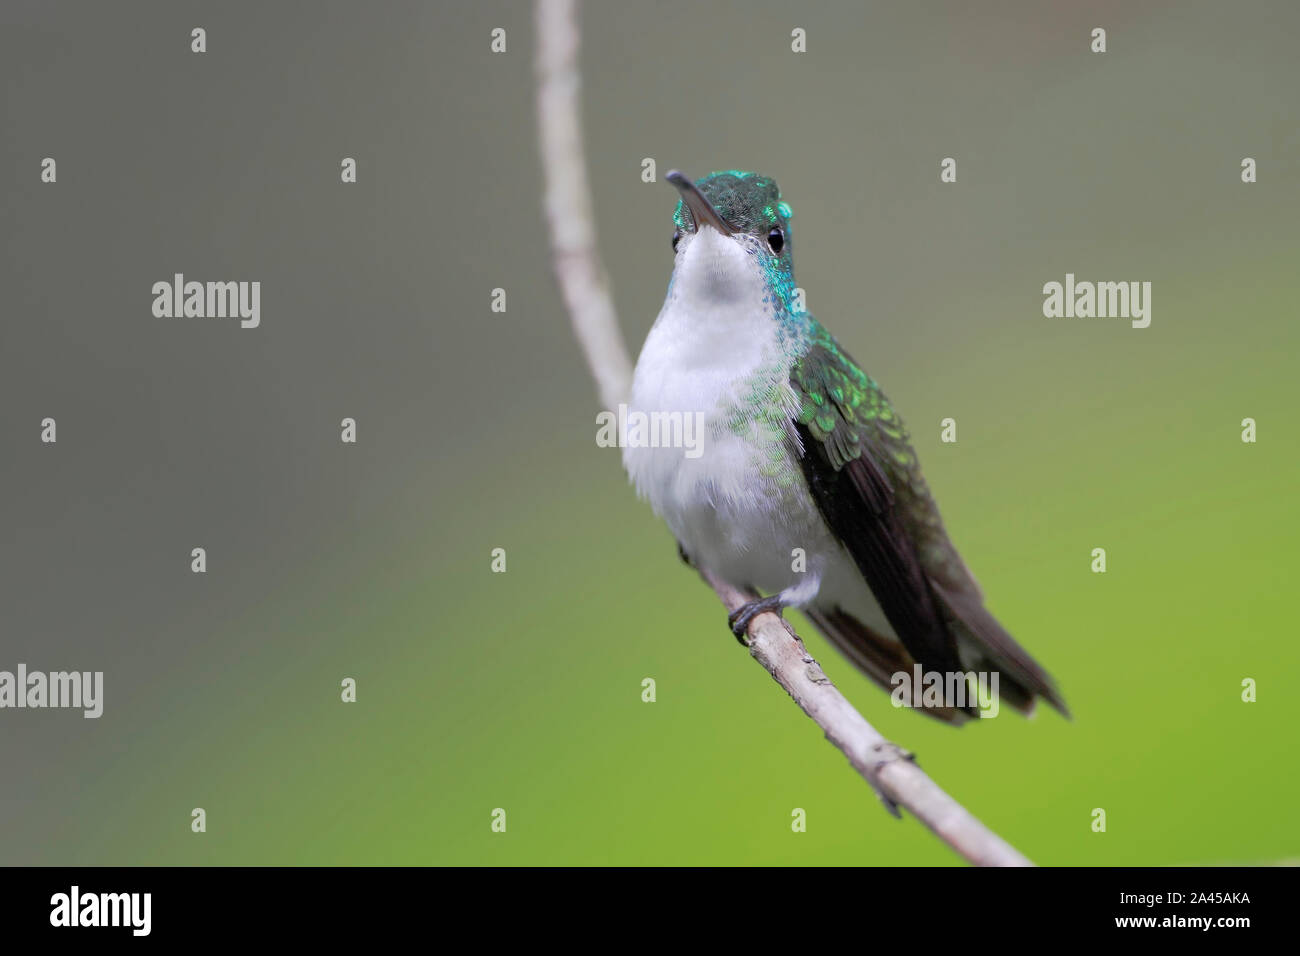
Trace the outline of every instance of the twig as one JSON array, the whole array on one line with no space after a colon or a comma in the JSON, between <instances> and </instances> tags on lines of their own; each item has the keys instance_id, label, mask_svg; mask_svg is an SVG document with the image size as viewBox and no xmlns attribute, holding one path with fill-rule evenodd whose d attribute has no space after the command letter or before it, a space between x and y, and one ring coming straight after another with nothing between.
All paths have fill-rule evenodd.
<instances>
[{"instance_id":1,"label":"twig","mask_svg":"<svg viewBox=\"0 0 1300 956\"><path fill-rule=\"evenodd\" d=\"M536 10L537 52L537 96L541 158L545 179L545 210L550 229L556 271L575 332L597 384L602 404L612 410L627 397L632 377L632 363L617 322L607 276L597 248L594 219L582 147L583 139L579 103L580 75L576 59L580 36L576 18L576 3L564 2L538 2Z\"/></svg>"},{"instance_id":2,"label":"twig","mask_svg":"<svg viewBox=\"0 0 1300 956\"><path fill-rule=\"evenodd\" d=\"M935 783L918 767L910 753L885 738L854 709L807 651L792 627L782 617L768 613L756 616L748 628L750 652L843 753L896 816L900 807L907 809L951 847L973 864L995 866L1031 866L1031 862L981 823ZM712 586L730 612L758 595L748 594L705 572L702 576Z\"/></svg>"},{"instance_id":3,"label":"twig","mask_svg":"<svg viewBox=\"0 0 1300 956\"><path fill-rule=\"evenodd\" d=\"M618 326L606 274L599 255L582 150L577 57L579 40L575 0L536 0L538 114L547 219L551 233L556 271L575 332L606 408L612 409L627 398L633 365ZM851 706L807 651L795 631L778 614L758 614L749 624L750 652L846 757L897 816L899 806L909 811L959 854L977 865L1030 866L1031 862L980 822L937 785L917 766L911 754L886 739ZM703 576L730 612L754 597L706 572Z\"/></svg>"}]
</instances>

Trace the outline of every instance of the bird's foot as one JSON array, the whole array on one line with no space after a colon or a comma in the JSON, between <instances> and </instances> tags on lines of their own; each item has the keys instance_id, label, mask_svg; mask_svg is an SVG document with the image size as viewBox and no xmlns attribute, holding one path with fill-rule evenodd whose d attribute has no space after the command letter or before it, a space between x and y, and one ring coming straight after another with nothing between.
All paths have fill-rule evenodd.
<instances>
[{"instance_id":1,"label":"bird's foot","mask_svg":"<svg viewBox=\"0 0 1300 956\"><path fill-rule=\"evenodd\" d=\"M677 544L677 551L679 559L689 567L694 567L693 562L680 541Z\"/></svg>"},{"instance_id":2,"label":"bird's foot","mask_svg":"<svg viewBox=\"0 0 1300 956\"><path fill-rule=\"evenodd\" d=\"M779 594L746 603L729 614L728 623L733 633L742 645L748 647L749 643L746 638L748 627L753 618L762 613L773 612L780 615L784 605Z\"/></svg>"}]
</instances>

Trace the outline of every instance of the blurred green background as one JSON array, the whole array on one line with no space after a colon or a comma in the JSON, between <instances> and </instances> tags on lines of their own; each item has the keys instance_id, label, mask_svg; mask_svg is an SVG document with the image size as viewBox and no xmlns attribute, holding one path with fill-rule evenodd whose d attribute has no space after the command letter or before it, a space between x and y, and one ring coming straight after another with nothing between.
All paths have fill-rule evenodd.
<instances>
[{"instance_id":1,"label":"blurred green background","mask_svg":"<svg viewBox=\"0 0 1300 956\"><path fill-rule=\"evenodd\" d=\"M52 864L957 864L958 859L911 818L898 822L729 634L717 599L677 560L671 536L627 485L617 451L595 446L595 391L573 342L547 260L532 110L532 13L524 3L5 4L1 17L3 261L0 668L104 670L105 714L0 711L0 862ZM583 55L587 154L599 228L625 332L635 352L658 311L670 270L672 189L639 180L643 157L693 174L739 166L775 175L793 207L797 277L814 312L883 385L906 419L949 528L1001 620L1057 677L1076 718L1003 716L955 730L894 708L795 615L809 648L862 712L980 818L1040 864L1266 863L1300 856L1295 633L1300 153L1294 4L778 3L588 4ZM150 286L179 270L189 278L261 280L263 324L152 318ZM1077 278L1152 281L1153 323L1042 317L1042 285ZM359 183L339 183L340 157L358 158ZM39 183L41 157L58 158L58 184ZM338 442L342 416L358 419L357 445ZM58 418L58 445L37 440L45 415ZM939 443L939 420L957 418L959 443ZM1088 52L1092 27L1108 29L1108 53ZM939 161L957 158L958 183L939 183ZM208 53L190 53L189 30L208 29ZM208 574L188 570L194 546L208 548ZM1239 182L1243 156L1258 160L1259 183ZM1107 548L1109 572L1089 572L1093 547ZM342 678L357 678L358 703L339 702ZM1240 442L1242 418L1258 420L1259 443ZM207 810L208 832L190 833L191 808ZM808 52L790 53L792 28L807 30ZM495 547L507 549L507 573L489 571ZM1240 701L1245 677L1258 681L1258 703ZM807 810L807 833L790 832L794 807ZM489 310L495 287L507 289L508 312ZM507 30L507 52L489 52L495 27ZM507 810L507 833L490 832L496 807ZM644 677L657 681L657 702L641 702Z\"/></svg>"}]
</instances>

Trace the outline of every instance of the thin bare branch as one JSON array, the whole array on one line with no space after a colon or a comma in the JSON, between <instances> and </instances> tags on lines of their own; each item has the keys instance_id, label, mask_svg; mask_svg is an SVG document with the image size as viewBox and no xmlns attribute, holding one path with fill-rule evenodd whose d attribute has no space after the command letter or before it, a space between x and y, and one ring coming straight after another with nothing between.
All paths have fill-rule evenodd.
<instances>
[{"instance_id":1,"label":"thin bare branch","mask_svg":"<svg viewBox=\"0 0 1300 956\"><path fill-rule=\"evenodd\" d=\"M536 10L537 53L536 66L540 149L545 183L544 207L551 235L556 272L572 322L605 408L612 410L626 398L632 380L632 363L618 325L607 276L596 243L596 230L582 145L584 141L580 117L580 75L577 58L580 37L574 0L538 3Z\"/></svg>"},{"instance_id":2,"label":"thin bare branch","mask_svg":"<svg viewBox=\"0 0 1300 956\"><path fill-rule=\"evenodd\" d=\"M1031 862L980 822L924 773L907 750L885 739L844 697L809 653L791 626L775 613L756 615L748 629L750 652L844 755L880 796L889 810L897 815L899 806L908 810L951 847L973 864L996 866L1031 866ZM758 596L738 589L708 573L702 574L730 612Z\"/></svg>"}]
</instances>

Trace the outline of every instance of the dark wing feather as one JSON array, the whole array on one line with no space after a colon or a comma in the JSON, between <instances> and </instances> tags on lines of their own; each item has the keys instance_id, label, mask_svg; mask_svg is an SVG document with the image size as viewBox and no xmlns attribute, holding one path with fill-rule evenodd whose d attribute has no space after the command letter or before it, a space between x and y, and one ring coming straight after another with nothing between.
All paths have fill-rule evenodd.
<instances>
[{"instance_id":1,"label":"dark wing feather","mask_svg":"<svg viewBox=\"0 0 1300 956\"><path fill-rule=\"evenodd\" d=\"M836 470L823 442L817 440L807 426L799 423L796 428L805 450L800 464L809 487L830 529L849 550L889 622L908 652L929 671L954 672L962 670L954 639L948 632L923 570L900 517L890 481L866 451Z\"/></svg>"}]
</instances>

